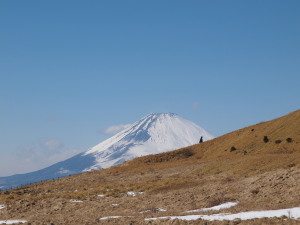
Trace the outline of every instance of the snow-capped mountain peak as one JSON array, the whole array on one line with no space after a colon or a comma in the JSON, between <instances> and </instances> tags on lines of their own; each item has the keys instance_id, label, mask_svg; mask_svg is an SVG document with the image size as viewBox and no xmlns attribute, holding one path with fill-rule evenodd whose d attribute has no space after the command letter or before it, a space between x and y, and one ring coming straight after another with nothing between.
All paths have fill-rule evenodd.
<instances>
[{"instance_id":1,"label":"snow-capped mountain peak","mask_svg":"<svg viewBox=\"0 0 300 225\"><path fill-rule=\"evenodd\" d=\"M86 169L85 171L90 170L109 167L134 158L137 157L150 154L154 154L176 149L197 143L202 135L205 141L214 137L202 128L190 121L186 120L179 116L173 113L152 113L138 121L112 137L88 150L84 155L88 155L92 154L96 159L96 164L91 167Z\"/></svg>"}]
</instances>

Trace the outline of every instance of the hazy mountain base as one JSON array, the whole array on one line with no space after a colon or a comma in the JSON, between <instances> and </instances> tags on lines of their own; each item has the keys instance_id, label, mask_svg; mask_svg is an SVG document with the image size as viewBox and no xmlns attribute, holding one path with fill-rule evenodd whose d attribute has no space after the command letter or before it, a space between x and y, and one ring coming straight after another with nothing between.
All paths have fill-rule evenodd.
<instances>
[{"instance_id":1,"label":"hazy mountain base","mask_svg":"<svg viewBox=\"0 0 300 225\"><path fill-rule=\"evenodd\" d=\"M89 155L83 155L83 153L80 153L62 162L57 163L53 165L43 169L25 174L20 174L4 177L0 177L0 186L2 190L10 189L35 183L56 178L82 173L82 169L83 170L95 162L95 158Z\"/></svg>"},{"instance_id":2,"label":"hazy mountain base","mask_svg":"<svg viewBox=\"0 0 300 225\"><path fill-rule=\"evenodd\" d=\"M300 224L300 221L284 218L261 219L242 221L189 221L167 220L144 221L145 218L186 215L184 211L208 207L231 201L239 201L237 206L219 211L198 214L233 213L258 210L285 209L300 206L300 144L300 112L298 111L285 117L239 130L207 142L171 152L142 157L108 169L96 171L52 181L45 182L7 192L0 192L0 204L7 206L0 210L0 220L9 219L25 219L32 224L135 224L264 224ZM145 192L134 197L126 195L127 191ZM109 216L126 216L122 218L103 220L98 219ZM264 136L268 136L269 142L264 142ZM70 202L73 198L83 202ZM156 209L157 208L166 209L165 213ZM280 144L275 142L281 138ZM286 141L289 137L293 141ZM144 214L140 212L150 210ZM102 194L106 197L97 196Z\"/></svg>"}]
</instances>

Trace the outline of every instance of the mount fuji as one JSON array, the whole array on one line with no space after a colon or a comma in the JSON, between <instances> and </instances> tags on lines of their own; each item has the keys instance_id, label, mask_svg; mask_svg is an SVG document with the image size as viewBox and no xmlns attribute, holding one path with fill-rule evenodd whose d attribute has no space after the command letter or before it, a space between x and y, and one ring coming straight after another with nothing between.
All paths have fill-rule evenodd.
<instances>
[{"instance_id":1,"label":"mount fuji","mask_svg":"<svg viewBox=\"0 0 300 225\"><path fill-rule=\"evenodd\" d=\"M0 189L14 188L18 186L23 186L32 183L80 173L109 167L137 157L169 151L177 149L198 143L201 136L203 137L204 141L212 139L212 135L202 128L194 123L172 113L152 113L131 125L127 128L118 133L112 137L102 142L86 151L75 156L46 168L33 172L24 174L20 174L6 177L0 177Z\"/></svg>"}]
</instances>

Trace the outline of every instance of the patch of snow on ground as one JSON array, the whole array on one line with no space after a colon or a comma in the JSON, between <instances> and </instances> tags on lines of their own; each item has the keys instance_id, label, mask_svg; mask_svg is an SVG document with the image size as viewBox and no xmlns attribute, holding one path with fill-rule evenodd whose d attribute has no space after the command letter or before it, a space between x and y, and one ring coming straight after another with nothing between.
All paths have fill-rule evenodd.
<instances>
[{"instance_id":1,"label":"patch of snow on ground","mask_svg":"<svg viewBox=\"0 0 300 225\"><path fill-rule=\"evenodd\" d=\"M104 217L99 219L99 220L103 220L112 219L120 218L123 216L107 216L109 217Z\"/></svg>"},{"instance_id":2,"label":"patch of snow on ground","mask_svg":"<svg viewBox=\"0 0 300 225\"><path fill-rule=\"evenodd\" d=\"M119 206L119 204L112 204L112 206Z\"/></svg>"},{"instance_id":3,"label":"patch of snow on ground","mask_svg":"<svg viewBox=\"0 0 300 225\"><path fill-rule=\"evenodd\" d=\"M70 202L75 203L82 203L84 201L78 200L72 200L71 198Z\"/></svg>"},{"instance_id":4,"label":"patch of snow on ground","mask_svg":"<svg viewBox=\"0 0 300 225\"><path fill-rule=\"evenodd\" d=\"M155 209L151 209L139 212L140 213L156 212L166 212L167 210L159 208L153 208Z\"/></svg>"},{"instance_id":5,"label":"patch of snow on ground","mask_svg":"<svg viewBox=\"0 0 300 225\"><path fill-rule=\"evenodd\" d=\"M214 210L219 210L223 209L230 208L238 204L238 202L226 202L228 203L224 203L213 207L208 208L204 208L193 210L186 211L186 213L201 212L209 211Z\"/></svg>"},{"instance_id":6,"label":"patch of snow on ground","mask_svg":"<svg viewBox=\"0 0 300 225\"><path fill-rule=\"evenodd\" d=\"M103 194L99 194L96 196L101 197L105 197L105 195Z\"/></svg>"},{"instance_id":7,"label":"patch of snow on ground","mask_svg":"<svg viewBox=\"0 0 300 225\"><path fill-rule=\"evenodd\" d=\"M0 220L0 224L12 224L23 223L27 223L27 221L25 220Z\"/></svg>"},{"instance_id":8,"label":"patch of snow on ground","mask_svg":"<svg viewBox=\"0 0 300 225\"><path fill-rule=\"evenodd\" d=\"M167 210L159 208L157 210L161 212L163 212L167 211Z\"/></svg>"},{"instance_id":9,"label":"patch of snow on ground","mask_svg":"<svg viewBox=\"0 0 300 225\"><path fill-rule=\"evenodd\" d=\"M143 192L136 192L131 191L127 192L128 197L129 196L133 196L134 197L138 195L139 194L143 194Z\"/></svg>"},{"instance_id":10,"label":"patch of snow on ground","mask_svg":"<svg viewBox=\"0 0 300 225\"><path fill-rule=\"evenodd\" d=\"M107 217L103 217L98 220L101 220L114 219L125 217L128 218L133 216L109 216Z\"/></svg>"},{"instance_id":11,"label":"patch of snow on ground","mask_svg":"<svg viewBox=\"0 0 300 225\"><path fill-rule=\"evenodd\" d=\"M138 212L140 213L147 213L153 211L151 210L147 210L143 211Z\"/></svg>"},{"instance_id":12,"label":"patch of snow on ground","mask_svg":"<svg viewBox=\"0 0 300 225\"><path fill-rule=\"evenodd\" d=\"M4 205L0 205L0 209L2 209L6 207Z\"/></svg>"},{"instance_id":13,"label":"patch of snow on ground","mask_svg":"<svg viewBox=\"0 0 300 225\"><path fill-rule=\"evenodd\" d=\"M194 220L201 219L211 221L219 220L217 221L228 220L232 220L239 219L243 220L256 219L265 218L280 217L285 216L292 219L296 219L300 218L300 207L295 207L297 208L292 208L275 210L255 211L243 212L234 214L226 213L217 214L209 215L199 215L177 216L164 217L150 218L146 218L145 221L155 220L160 219L169 219L174 220L172 219L189 220Z\"/></svg>"}]
</instances>

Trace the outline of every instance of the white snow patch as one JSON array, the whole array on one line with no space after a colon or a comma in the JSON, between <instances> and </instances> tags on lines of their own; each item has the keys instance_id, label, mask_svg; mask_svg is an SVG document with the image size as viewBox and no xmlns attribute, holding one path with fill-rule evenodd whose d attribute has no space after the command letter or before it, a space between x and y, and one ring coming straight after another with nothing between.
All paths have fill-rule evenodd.
<instances>
[{"instance_id":1,"label":"white snow patch","mask_svg":"<svg viewBox=\"0 0 300 225\"><path fill-rule=\"evenodd\" d=\"M208 208L204 208L193 210L186 211L186 213L201 212L209 211L214 210L220 210L230 208L238 204L238 202L226 202L228 203L224 203L213 207Z\"/></svg>"},{"instance_id":2,"label":"white snow patch","mask_svg":"<svg viewBox=\"0 0 300 225\"><path fill-rule=\"evenodd\" d=\"M167 211L167 210L159 208L157 210L161 212L163 212Z\"/></svg>"},{"instance_id":3,"label":"white snow patch","mask_svg":"<svg viewBox=\"0 0 300 225\"><path fill-rule=\"evenodd\" d=\"M4 205L0 205L0 209L2 209L6 207Z\"/></svg>"},{"instance_id":4,"label":"white snow patch","mask_svg":"<svg viewBox=\"0 0 300 225\"><path fill-rule=\"evenodd\" d=\"M153 211L151 210L147 210L143 211L138 212L140 213L147 213Z\"/></svg>"},{"instance_id":5,"label":"white snow patch","mask_svg":"<svg viewBox=\"0 0 300 225\"><path fill-rule=\"evenodd\" d=\"M215 214L211 215L198 215L178 216L162 217L150 218L146 218L145 221L155 220L160 219L169 219L174 220L172 219L189 220L194 220L201 219L211 221L233 220L238 219L244 220L255 219L265 218L280 217L285 216L292 219L296 219L300 218L300 207L295 207L297 208L292 208L275 210L255 211L244 212L232 214L228 213Z\"/></svg>"},{"instance_id":6,"label":"white snow patch","mask_svg":"<svg viewBox=\"0 0 300 225\"><path fill-rule=\"evenodd\" d=\"M84 201L80 200L75 200L71 199L70 202L75 203L82 203Z\"/></svg>"},{"instance_id":7,"label":"white snow patch","mask_svg":"<svg viewBox=\"0 0 300 225\"><path fill-rule=\"evenodd\" d=\"M105 195L103 194L99 194L96 196L101 197L105 197Z\"/></svg>"},{"instance_id":8,"label":"white snow patch","mask_svg":"<svg viewBox=\"0 0 300 225\"><path fill-rule=\"evenodd\" d=\"M119 206L119 204L112 204L112 206L115 206L113 207L118 206Z\"/></svg>"},{"instance_id":9,"label":"white snow patch","mask_svg":"<svg viewBox=\"0 0 300 225\"><path fill-rule=\"evenodd\" d=\"M129 196L133 196L134 197L138 195L138 194L142 194L145 192L136 192L131 191L127 192L128 197Z\"/></svg>"},{"instance_id":10,"label":"white snow patch","mask_svg":"<svg viewBox=\"0 0 300 225\"><path fill-rule=\"evenodd\" d=\"M0 220L0 224L10 224L23 223L27 223L27 221L25 220Z\"/></svg>"},{"instance_id":11,"label":"white snow patch","mask_svg":"<svg viewBox=\"0 0 300 225\"><path fill-rule=\"evenodd\" d=\"M98 220L101 220L114 219L125 217L128 218L133 216L109 216L107 217L103 217Z\"/></svg>"},{"instance_id":12,"label":"white snow patch","mask_svg":"<svg viewBox=\"0 0 300 225\"><path fill-rule=\"evenodd\" d=\"M139 212L140 213L146 213L155 211L156 212L163 212L167 211L167 210L160 208L153 208L155 209L151 209Z\"/></svg>"}]
</instances>

